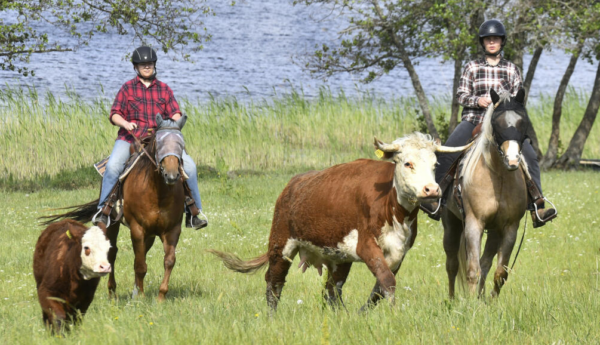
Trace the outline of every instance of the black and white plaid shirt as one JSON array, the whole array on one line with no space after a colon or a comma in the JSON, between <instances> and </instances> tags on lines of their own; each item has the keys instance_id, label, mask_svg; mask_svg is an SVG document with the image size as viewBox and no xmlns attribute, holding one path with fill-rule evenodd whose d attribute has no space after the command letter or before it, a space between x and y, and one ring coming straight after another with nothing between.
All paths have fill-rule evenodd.
<instances>
[{"instance_id":1,"label":"black and white plaid shirt","mask_svg":"<svg viewBox=\"0 0 600 345\"><path fill-rule=\"evenodd\" d=\"M475 124L479 124L482 120L486 109L479 106L478 101L480 97L490 97L489 91L492 87L497 93L508 91L514 96L522 86L522 79L521 74L516 65L502 57L496 66L490 65L484 57L470 62L466 65L461 77L457 93L459 103L463 106L462 121L468 121Z\"/></svg>"}]
</instances>

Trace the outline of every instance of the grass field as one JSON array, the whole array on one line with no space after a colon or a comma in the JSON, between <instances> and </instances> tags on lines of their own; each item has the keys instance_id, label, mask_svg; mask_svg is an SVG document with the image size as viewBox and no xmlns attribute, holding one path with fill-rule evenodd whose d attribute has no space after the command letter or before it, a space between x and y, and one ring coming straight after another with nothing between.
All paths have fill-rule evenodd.
<instances>
[{"instance_id":1,"label":"grass field","mask_svg":"<svg viewBox=\"0 0 600 345\"><path fill-rule=\"evenodd\" d=\"M265 252L275 199L292 175L272 173L258 176L244 176L234 179L218 178L202 179L200 187L210 226L200 231L184 230L178 248L176 264L165 304L157 304L158 286L163 273L161 245L156 244L149 253L146 298L131 300L130 295L133 284L133 257L127 228L122 228L119 238L119 254L116 266L118 301L108 301L105 277L82 325L64 339L49 336L43 326L32 271L33 247L42 228L36 224L36 217L48 213L47 209L80 203L97 198L98 191L94 188L69 191L44 189L34 193L16 192L0 192L0 226L3 236L0 247L0 338L4 344L178 344L182 343L259 344L360 344L371 343L390 344L437 343L460 344L499 343L551 344L600 343L600 248L597 206L600 202L600 175L592 172L553 172L542 175L546 193L558 206L559 218L548 226L533 230L529 224L520 256L499 298L495 301L460 298L448 301L441 225L419 214L419 234L398 275L397 303L393 308L382 304L364 316L356 312L365 301L375 280L363 264L355 264L344 290L347 311L335 311L322 307L320 295L322 279L313 268L304 273L294 267L290 272L277 315L269 320L264 294L265 284L262 273L250 277L230 272L204 250L210 248L231 251L248 258Z\"/></svg>"}]
</instances>

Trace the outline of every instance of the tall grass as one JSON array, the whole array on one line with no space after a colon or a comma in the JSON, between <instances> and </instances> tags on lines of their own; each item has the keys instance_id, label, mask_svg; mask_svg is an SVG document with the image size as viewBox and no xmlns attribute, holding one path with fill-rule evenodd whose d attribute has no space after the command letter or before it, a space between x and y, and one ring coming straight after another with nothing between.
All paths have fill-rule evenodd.
<instances>
[{"instance_id":1,"label":"tall grass","mask_svg":"<svg viewBox=\"0 0 600 345\"><path fill-rule=\"evenodd\" d=\"M234 98L215 99L205 102L195 102L191 100L180 100L181 108L190 116L184 131L187 149L198 165L214 167L221 171L235 170L288 171L310 168L320 168L362 157L372 157L372 137L376 136L386 142L418 129L418 107L413 98L384 99L368 96L350 99L343 94L333 95L326 89L322 89L318 98L308 100L300 91L270 99L241 102ZM83 101L72 91L65 100L55 98L51 93L41 96L32 88L4 88L0 93L0 180L19 181L54 177L62 172L86 169L110 153L117 131L107 119L112 101L100 97L93 101ZM576 128L587 104L588 96L580 91L570 90L565 99L562 126L562 138L565 146ZM529 111L544 150L551 126L552 97L542 96L539 100L530 104ZM600 129L596 125L588 140L583 157L600 157ZM432 105L436 118L449 118L448 97L433 97Z\"/></svg>"}]
</instances>

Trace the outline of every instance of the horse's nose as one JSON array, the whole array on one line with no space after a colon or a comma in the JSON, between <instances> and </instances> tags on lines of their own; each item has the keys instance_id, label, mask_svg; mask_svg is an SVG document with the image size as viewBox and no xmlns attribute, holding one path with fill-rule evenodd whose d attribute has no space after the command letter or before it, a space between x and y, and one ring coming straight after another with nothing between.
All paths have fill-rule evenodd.
<instances>
[{"instance_id":1,"label":"horse's nose","mask_svg":"<svg viewBox=\"0 0 600 345\"><path fill-rule=\"evenodd\" d=\"M435 183L432 183L425 185L422 191L423 195L426 197L430 198L439 197L440 191L439 185Z\"/></svg>"},{"instance_id":2,"label":"horse's nose","mask_svg":"<svg viewBox=\"0 0 600 345\"><path fill-rule=\"evenodd\" d=\"M164 178L166 183L170 185L176 183L178 179L179 181L180 175L179 173L164 173Z\"/></svg>"}]
</instances>

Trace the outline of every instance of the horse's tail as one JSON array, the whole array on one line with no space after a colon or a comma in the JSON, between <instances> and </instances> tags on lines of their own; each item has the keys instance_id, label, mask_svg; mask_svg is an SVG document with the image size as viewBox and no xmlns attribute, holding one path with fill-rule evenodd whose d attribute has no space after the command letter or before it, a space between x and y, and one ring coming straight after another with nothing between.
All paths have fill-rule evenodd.
<instances>
[{"instance_id":1,"label":"horse's tail","mask_svg":"<svg viewBox=\"0 0 600 345\"><path fill-rule=\"evenodd\" d=\"M460 244L458 254L459 265L458 276L458 282L461 290L465 295L468 294L467 271L468 267L467 256L466 242L465 231L461 232Z\"/></svg>"},{"instance_id":2,"label":"horse's tail","mask_svg":"<svg viewBox=\"0 0 600 345\"><path fill-rule=\"evenodd\" d=\"M231 270L236 272L243 273L248 273L252 274L255 273L262 268L268 263L268 257L267 253L249 260L248 261L244 261L237 256L232 254L211 249L206 251L217 256L221 259L226 267Z\"/></svg>"},{"instance_id":3,"label":"horse's tail","mask_svg":"<svg viewBox=\"0 0 600 345\"><path fill-rule=\"evenodd\" d=\"M95 200L85 204L79 205L56 209L56 210L60 210L71 209L73 210L65 213L39 217L38 219L43 220L42 224L47 225L61 219L72 219L84 223L91 221L93 217L98 211L98 205L99 199Z\"/></svg>"}]
</instances>

